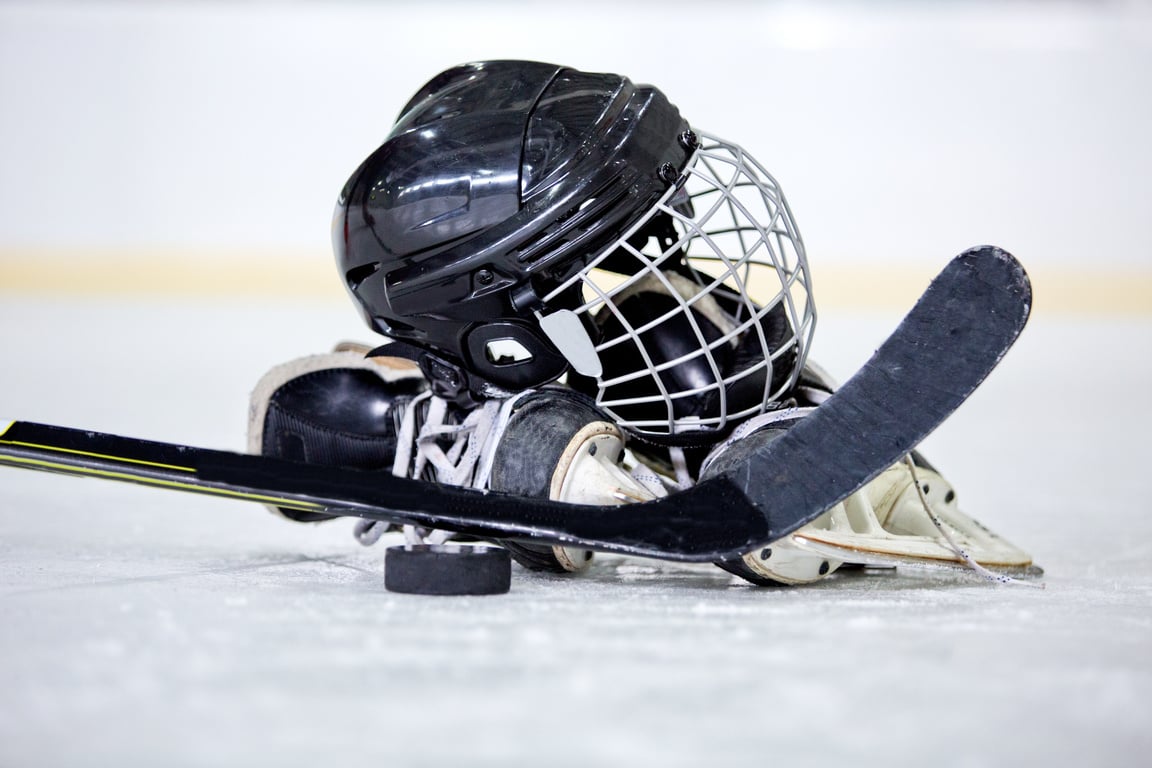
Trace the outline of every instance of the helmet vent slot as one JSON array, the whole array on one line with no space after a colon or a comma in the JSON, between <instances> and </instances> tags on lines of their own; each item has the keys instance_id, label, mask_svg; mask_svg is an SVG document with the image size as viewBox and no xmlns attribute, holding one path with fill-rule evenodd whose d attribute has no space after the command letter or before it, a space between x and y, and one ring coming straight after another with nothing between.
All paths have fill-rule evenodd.
<instances>
[{"instance_id":1,"label":"helmet vent slot","mask_svg":"<svg viewBox=\"0 0 1152 768\"><path fill-rule=\"evenodd\" d=\"M554 260L569 253L574 244L579 244L587 250L594 250L581 242L588 236L590 231L604 229L604 218L613 208L617 208L629 190L625 184L613 183L598 190L558 219L553 227L543 230L524 242L518 257L519 263L532 264L547 258Z\"/></svg>"}]
</instances>

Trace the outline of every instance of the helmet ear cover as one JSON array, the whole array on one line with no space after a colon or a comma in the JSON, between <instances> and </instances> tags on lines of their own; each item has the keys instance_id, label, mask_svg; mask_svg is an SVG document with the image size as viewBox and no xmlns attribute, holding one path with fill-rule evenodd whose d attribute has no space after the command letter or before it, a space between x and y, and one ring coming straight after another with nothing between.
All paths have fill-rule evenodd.
<instances>
[{"instance_id":1,"label":"helmet ear cover","mask_svg":"<svg viewBox=\"0 0 1152 768\"><path fill-rule=\"evenodd\" d=\"M510 391L518 391L538 386L541 381L551 381L560 377L568 367L567 359L528 322L506 319L475 325L467 332L463 345L467 356L466 367L470 373L500 388Z\"/></svg>"}]
</instances>

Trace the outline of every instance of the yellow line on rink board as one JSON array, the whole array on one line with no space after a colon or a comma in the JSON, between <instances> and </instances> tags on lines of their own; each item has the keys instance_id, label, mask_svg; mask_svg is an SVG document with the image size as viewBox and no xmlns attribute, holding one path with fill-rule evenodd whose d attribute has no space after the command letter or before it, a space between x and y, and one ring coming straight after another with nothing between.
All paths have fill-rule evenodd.
<instances>
[{"instance_id":1,"label":"yellow line on rink board","mask_svg":"<svg viewBox=\"0 0 1152 768\"><path fill-rule=\"evenodd\" d=\"M164 250L153 253L136 251L125 253L86 250L75 253L51 250L31 251L0 249L0 293L36 295L178 297L257 297L314 298L348 301L331 255L294 252L249 252Z\"/></svg>"},{"instance_id":2,"label":"yellow line on rink board","mask_svg":"<svg viewBox=\"0 0 1152 768\"><path fill-rule=\"evenodd\" d=\"M39 297L79 296L96 298L155 297L215 298L304 299L349 303L330 254L288 250L281 252L237 252L166 249L125 253L86 250L79 252L0 249L0 295ZM1023 260L1032 278L1036 311L1122 315L1152 315L1152 267L1094 265L1091 270L1064 264L1048 264ZM913 304L944 263L944 259L927 259L913 263L878 263L865 266L852 262L813 259L811 270L817 308L821 311L848 309L904 311Z\"/></svg>"}]
</instances>

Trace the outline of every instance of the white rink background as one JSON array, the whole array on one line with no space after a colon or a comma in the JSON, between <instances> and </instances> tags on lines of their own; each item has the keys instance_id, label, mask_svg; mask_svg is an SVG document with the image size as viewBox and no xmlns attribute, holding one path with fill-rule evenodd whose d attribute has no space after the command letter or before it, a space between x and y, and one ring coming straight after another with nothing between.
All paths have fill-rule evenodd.
<instances>
[{"instance_id":1,"label":"white rink background","mask_svg":"<svg viewBox=\"0 0 1152 768\"><path fill-rule=\"evenodd\" d=\"M649 3L440 3L34 4L0 3L0 415L236 450L242 446L247 392L267 367L347 338L368 339L328 266L328 219L336 189L383 135L399 106L425 79L450 64L475 58L538 58L624 73L662 86L692 122L748 146L783 182L814 261L821 315L814 357L843 379L862 363L948 256L980 241L1014 250L1036 277L1037 311L1022 340L985 385L924 447L958 486L963 508L1037 556L1047 589L997 587L949 574L878 571L795 590L746 588L715 569L602 557L590 574L572 580L517 571L506 597L422 599L384 592L382 551L356 545L347 523L293 526L252 505L0 468L0 766L465 765L824 765L1139 765L1152 746L1152 526L1147 489L1152 406L1151 208L1152 16L1146 3L863 4ZM254 274L268 283L232 284Z\"/></svg>"}]
</instances>

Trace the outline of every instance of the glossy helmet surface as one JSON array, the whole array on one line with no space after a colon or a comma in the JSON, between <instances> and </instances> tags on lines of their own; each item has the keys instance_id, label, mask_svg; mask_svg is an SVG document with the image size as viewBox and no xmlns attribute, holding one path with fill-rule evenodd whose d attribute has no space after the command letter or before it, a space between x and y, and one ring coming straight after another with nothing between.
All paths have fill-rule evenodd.
<instances>
[{"instance_id":1,"label":"glossy helmet surface","mask_svg":"<svg viewBox=\"0 0 1152 768\"><path fill-rule=\"evenodd\" d=\"M766 409L795 382L814 323L803 247L776 183L737 146L695 133L661 92L614 74L590 73L539 62L495 61L458 66L435 77L409 101L385 142L355 171L340 195L334 223L334 245L341 275L372 329L426 351L423 367L442 394L484 397L544 385L565 375L570 385L591 395L626 427L655 438L725 430L733 420ZM767 290L767 300L753 301L751 289Z\"/></svg>"}]
</instances>

